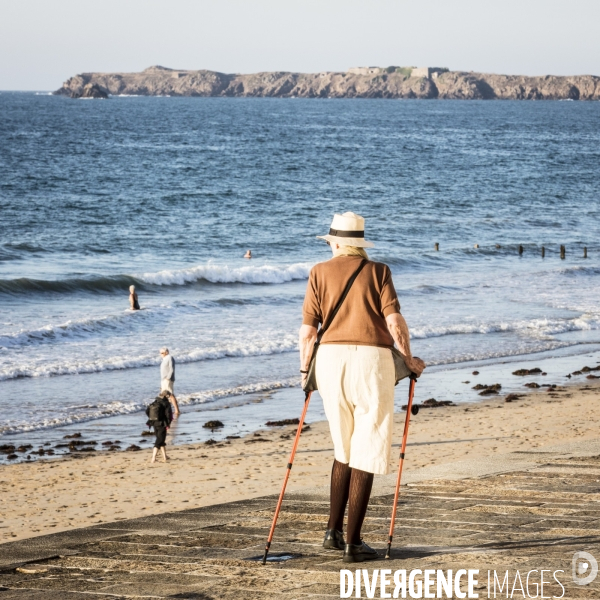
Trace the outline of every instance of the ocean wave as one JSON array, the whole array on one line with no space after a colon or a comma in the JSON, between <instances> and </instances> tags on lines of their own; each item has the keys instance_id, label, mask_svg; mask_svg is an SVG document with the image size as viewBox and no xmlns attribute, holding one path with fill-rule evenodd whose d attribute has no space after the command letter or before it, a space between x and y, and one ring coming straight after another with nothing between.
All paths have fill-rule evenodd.
<instances>
[{"instance_id":1,"label":"ocean wave","mask_svg":"<svg viewBox=\"0 0 600 600\"><path fill-rule=\"evenodd\" d=\"M59 427L96 420L109 417L134 413L143 411L153 399L149 398L145 401L137 402L115 401L102 404L73 406L69 407L65 413L54 417L44 416L38 420L18 421L9 420L0 425L0 436L10 434L23 433L32 431ZM225 398L253 394L297 386L301 383L298 377L286 378L288 379L265 381L246 384L234 387L202 391L186 395L178 394L178 403L183 406L209 403Z\"/></svg>"},{"instance_id":2,"label":"ocean wave","mask_svg":"<svg viewBox=\"0 0 600 600\"><path fill-rule=\"evenodd\" d=\"M313 263L298 263L280 266L270 265L250 265L242 267L230 267L226 265L209 264L186 269L161 271L134 275L125 274L110 276L89 276L52 280L44 280L29 278L24 278L0 280L0 293L13 295L35 293L71 293L79 291L98 292L109 292L117 290L125 290L131 285L139 285L141 290L146 286L181 286L204 281L213 284L241 283L246 284L279 284L308 278Z\"/></svg>"},{"instance_id":3,"label":"ocean wave","mask_svg":"<svg viewBox=\"0 0 600 600\"><path fill-rule=\"evenodd\" d=\"M297 263L285 266L261 265L251 265L233 268L226 265L208 264L181 270L166 270L155 273L146 273L136 276L138 280L144 283L161 286L184 285L202 280L213 283L277 284L297 280L307 279L313 264L309 263Z\"/></svg>"},{"instance_id":4,"label":"ocean wave","mask_svg":"<svg viewBox=\"0 0 600 600\"><path fill-rule=\"evenodd\" d=\"M99 277L95 276L70 278L59 280L44 280L29 278L23 278L4 280L0 280L0 293L13 295L24 294L29 294L33 292L44 293L71 293L79 291L100 292L104 291L108 292L110 291L127 289L130 285L139 283L134 277L126 275L111 276L103 276Z\"/></svg>"},{"instance_id":5,"label":"ocean wave","mask_svg":"<svg viewBox=\"0 0 600 600\"><path fill-rule=\"evenodd\" d=\"M411 288L401 288L397 285L397 289L399 297L414 296L428 295L464 293L464 287L453 286L449 285L421 284Z\"/></svg>"},{"instance_id":6,"label":"ocean wave","mask_svg":"<svg viewBox=\"0 0 600 600\"><path fill-rule=\"evenodd\" d=\"M57 342L63 340L77 339L105 332L109 333L123 330L122 321L133 316L143 315L146 311L141 312L126 311L119 315L112 315L98 318L74 320L59 324L51 324L30 330L22 330L16 333L0 335L0 348L11 349L26 346Z\"/></svg>"},{"instance_id":7,"label":"ocean wave","mask_svg":"<svg viewBox=\"0 0 600 600\"><path fill-rule=\"evenodd\" d=\"M144 352L134 356L117 353L105 355L96 351L79 353L77 343L98 337L102 338L126 334L145 326L146 321L151 326L157 321L171 318L173 311L199 311L215 301L201 301L196 304L168 305L136 312L127 311L94 319L81 319L0 336L0 349L12 351L9 359L0 368L0 381L19 378L49 377L131 369L155 366L161 361L156 354ZM600 331L600 316L589 313L571 319L558 319L541 318L528 320L469 323L457 323L446 325L415 325L410 328L410 337L414 340L423 340L448 336L475 335L491 335L505 333L513 333L530 340L547 340L559 334L578 331ZM187 363L228 358L260 356L297 351L297 334L284 328L272 331L247 331L242 340L237 333L232 337L223 332L217 341L211 339L194 341L192 346L176 349L177 362ZM47 354L33 353L28 348L64 343L75 342L74 350L69 343L60 353Z\"/></svg>"},{"instance_id":8,"label":"ocean wave","mask_svg":"<svg viewBox=\"0 0 600 600\"><path fill-rule=\"evenodd\" d=\"M589 276L592 275L600 275L600 267L590 266L573 266L561 269L560 269L559 273L566 276L571 277Z\"/></svg>"},{"instance_id":9,"label":"ocean wave","mask_svg":"<svg viewBox=\"0 0 600 600\"><path fill-rule=\"evenodd\" d=\"M88 339L95 337L109 337L135 331L144 326L150 327L154 324L170 318L203 313L221 308L260 305L277 305L302 302L302 296L282 297L264 296L266 297L236 298L223 297L210 300L200 300L196 302L178 301L168 304L146 307L139 311L123 310L117 313L91 318L75 319L60 323L52 323L31 329L23 329L10 333L0 334L0 349L12 349Z\"/></svg>"},{"instance_id":10,"label":"ocean wave","mask_svg":"<svg viewBox=\"0 0 600 600\"><path fill-rule=\"evenodd\" d=\"M439 337L450 335L481 334L512 332L518 332L540 336L547 336L574 331L596 330L600 328L600 319L587 315L571 319L551 319L543 318L526 321L479 323L472 324L464 323L445 326L431 326L411 327L410 335L412 339L423 339Z\"/></svg>"},{"instance_id":11,"label":"ocean wave","mask_svg":"<svg viewBox=\"0 0 600 600\"><path fill-rule=\"evenodd\" d=\"M155 366L160 363L160 359L154 353L136 357L116 356L107 358L102 355L80 360L76 357L70 358L61 357L49 363L45 361L10 365L0 368L0 381L21 378L28 378L83 374ZM205 348L194 348L190 350L174 352L179 363L188 363L227 358L246 357L277 354L295 351L297 347L297 335L288 333L279 339L249 340Z\"/></svg>"},{"instance_id":12,"label":"ocean wave","mask_svg":"<svg viewBox=\"0 0 600 600\"><path fill-rule=\"evenodd\" d=\"M520 347L506 348L500 351L464 352L453 355L452 357L440 359L428 359L426 363L430 366L457 365L467 362L498 360L520 356L524 357L558 349L585 345L588 343L560 341L548 339L529 344L525 347Z\"/></svg>"},{"instance_id":13,"label":"ocean wave","mask_svg":"<svg viewBox=\"0 0 600 600\"><path fill-rule=\"evenodd\" d=\"M41 253L47 252L47 250L42 247L24 242L22 243L7 243L0 246L0 261L22 260L24 258Z\"/></svg>"}]
</instances>

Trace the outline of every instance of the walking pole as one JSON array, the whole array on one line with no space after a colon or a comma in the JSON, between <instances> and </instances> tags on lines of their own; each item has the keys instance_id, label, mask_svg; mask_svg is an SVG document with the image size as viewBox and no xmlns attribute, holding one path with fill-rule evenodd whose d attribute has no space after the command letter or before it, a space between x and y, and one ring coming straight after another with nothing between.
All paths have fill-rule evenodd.
<instances>
[{"instance_id":1,"label":"walking pole","mask_svg":"<svg viewBox=\"0 0 600 600\"><path fill-rule=\"evenodd\" d=\"M271 544L285 492L287 484L293 464L303 425L312 392L306 392L304 408L300 419L294 442L287 466L286 472L281 490L270 530L261 564L266 564L268 554Z\"/></svg>"},{"instance_id":2,"label":"walking pole","mask_svg":"<svg viewBox=\"0 0 600 600\"><path fill-rule=\"evenodd\" d=\"M416 375L410 374L409 395L403 436L400 454L399 466L396 484L394 500L387 549L385 557L386 559L390 558L391 547L395 523L397 507L399 495L401 479L407 441L410 418L412 411L412 405L416 380Z\"/></svg>"}]
</instances>

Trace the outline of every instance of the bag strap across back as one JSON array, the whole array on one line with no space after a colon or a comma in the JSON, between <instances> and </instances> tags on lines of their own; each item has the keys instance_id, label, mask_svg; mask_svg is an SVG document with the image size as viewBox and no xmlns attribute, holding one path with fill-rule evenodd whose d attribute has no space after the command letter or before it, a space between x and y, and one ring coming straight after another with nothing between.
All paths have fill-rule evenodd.
<instances>
[{"instance_id":1,"label":"bag strap across back","mask_svg":"<svg viewBox=\"0 0 600 600\"><path fill-rule=\"evenodd\" d=\"M319 344L324 334L330 326L341 307L347 296L354 282L368 261L364 258L357 269L349 279L341 297L328 319L326 323L323 324L317 335L317 339L315 343L315 351Z\"/></svg>"}]
</instances>

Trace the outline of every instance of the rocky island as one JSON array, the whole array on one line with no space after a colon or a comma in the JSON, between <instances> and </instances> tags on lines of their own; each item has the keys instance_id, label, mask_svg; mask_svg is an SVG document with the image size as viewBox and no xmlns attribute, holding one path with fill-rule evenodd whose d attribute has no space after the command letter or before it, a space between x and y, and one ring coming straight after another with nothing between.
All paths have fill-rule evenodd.
<instances>
[{"instance_id":1,"label":"rocky island","mask_svg":"<svg viewBox=\"0 0 600 600\"><path fill-rule=\"evenodd\" d=\"M441 68L387 67L366 67L352 68L345 72L296 73L290 72L265 72L253 74L228 74L206 70L193 71L172 69L160 66L152 66L139 73L82 73L67 80L55 94L78 98L105 98L111 95L229 97L336 98L443 99L576 100L600 100L600 77L591 75L571 76L517 76L455 71Z\"/></svg>"}]
</instances>

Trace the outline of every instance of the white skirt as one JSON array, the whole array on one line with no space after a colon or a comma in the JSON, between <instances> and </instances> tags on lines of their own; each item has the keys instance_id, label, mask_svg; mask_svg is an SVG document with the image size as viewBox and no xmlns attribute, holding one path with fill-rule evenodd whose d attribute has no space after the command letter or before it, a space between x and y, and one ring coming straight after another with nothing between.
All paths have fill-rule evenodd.
<instances>
[{"instance_id":1,"label":"white skirt","mask_svg":"<svg viewBox=\"0 0 600 600\"><path fill-rule=\"evenodd\" d=\"M166 390L170 392L172 394L174 394L174 382L171 380L167 379L163 379L162 381L161 379L161 391L165 391Z\"/></svg>"},{"instance_id":2,"label":"white skirt","mask_svg":"<svg viewBox=\"0 0 600 600\"><path fill-rule=\"evenodd\" d=\"M317 354L316 375L318 390L323 400L325 412L329 423L336 460L357 469L376 474L389 474L394 406L395 369L390 349L371 346L326 344L320 347Z\"/></svg>"}]
</instances>

